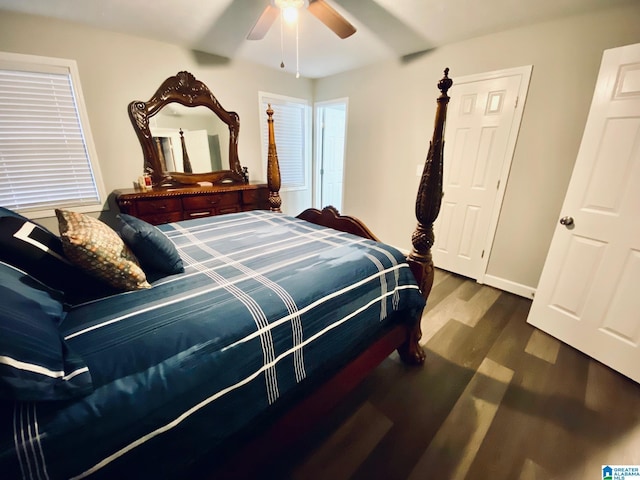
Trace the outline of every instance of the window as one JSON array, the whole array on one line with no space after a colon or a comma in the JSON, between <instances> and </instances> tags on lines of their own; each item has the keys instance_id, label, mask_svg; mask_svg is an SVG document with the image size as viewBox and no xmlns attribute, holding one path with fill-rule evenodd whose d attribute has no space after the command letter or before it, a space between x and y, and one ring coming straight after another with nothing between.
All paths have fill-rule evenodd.
<instances>
[{"instance_id":1,"label":"window","mask_svg":"<svg viewBox=\"0 0 640 480\"><path fill-rule=\"evenodd\" d=\"M105 195L82 96L76 62L70 60L5 53L0 52L0 205L15 210L34 218L54 215L53 208L73 208L79 211L95 211L101 209Z\"/></svg>"},{"instance_id":2,"label":"window","mask_svg":"<svg viewBox=\"0 0 640 480\"><path fill-rule=\"evenodd\" d=\"M267 116L266 112L269 103L274 111L274 131L281 176L282 190L296 190L307 189L309 184L310 158L309 140L310 136L310 109L306 100L265 93L261 92L260 97L263 155L265 166L267 157L268 135Z\"/></svg>"}]
</instances>

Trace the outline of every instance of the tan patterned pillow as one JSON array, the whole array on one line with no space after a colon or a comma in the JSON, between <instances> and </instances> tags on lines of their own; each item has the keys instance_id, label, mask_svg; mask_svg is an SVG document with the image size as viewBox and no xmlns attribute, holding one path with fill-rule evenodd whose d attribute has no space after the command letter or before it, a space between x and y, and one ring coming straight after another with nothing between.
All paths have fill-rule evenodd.
<instances>
[{"instance_id":1,"label":"tan patterned pillow","mask_svg":"<svg viewBox=\"0 0 640 480\"><path fill-rule=\"evenodd\" d=\"M114 230L99 220L84 214L60 209L56 209L60 233L65 254L70 261L118 289L127 290L150 288L144 272L140 267L138 261L135 256Z\"/></svg>"}]
</instances>

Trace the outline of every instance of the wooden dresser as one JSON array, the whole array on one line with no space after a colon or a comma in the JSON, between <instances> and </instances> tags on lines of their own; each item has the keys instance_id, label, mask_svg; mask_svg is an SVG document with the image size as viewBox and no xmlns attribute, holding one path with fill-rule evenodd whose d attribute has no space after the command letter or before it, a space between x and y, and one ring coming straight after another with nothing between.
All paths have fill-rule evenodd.
<instances>
[{"instance_id":1,"label":"wooden dresser","mask_svg":"<svg viewBox=\"0 0 640 480\"><path fill-rule=\"evenodd\" d=\"M144 192L136 189L124 189L114 191L115 198L121 212L134 216L155 225L189 219L222 214L261 209L269 210L269 190L267 184L257 183L236 185L201 187L155 188Z\"/></svg>"}]
</instances>

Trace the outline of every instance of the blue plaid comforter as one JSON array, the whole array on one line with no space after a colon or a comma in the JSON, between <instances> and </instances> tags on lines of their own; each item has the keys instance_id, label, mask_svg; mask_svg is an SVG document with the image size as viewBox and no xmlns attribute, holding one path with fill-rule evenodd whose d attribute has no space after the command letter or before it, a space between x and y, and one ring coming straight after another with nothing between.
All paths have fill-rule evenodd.
<instances>
[{"instance_id":1,"label":"blue plaid comforter","mask_svg":"<svg viewBox=\"0 0 640 480\"><path fill-rule=\"evenodd\" d=\"M213 451L233 433L246 428L264 411L328 367L344 363L363 343L399 314L415 315L425 304L403 255L392 247L314 225L286 215L255 211L172 223L158 227L176 244L185 265L185 272L157 280L151 289L120 294L75 307L61 325L70 347L85 359L96 389L88 396L68 402L2 404L0 412L0 477L5 478L180 478L180 473L205 453Z\"/></svg>"}]
</instances>

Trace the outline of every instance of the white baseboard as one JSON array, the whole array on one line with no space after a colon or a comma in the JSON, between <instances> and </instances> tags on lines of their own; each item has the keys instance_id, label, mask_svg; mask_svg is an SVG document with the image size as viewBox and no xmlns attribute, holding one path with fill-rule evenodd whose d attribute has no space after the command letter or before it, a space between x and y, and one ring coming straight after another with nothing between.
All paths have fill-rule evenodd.
<instances>
[{"instance_id":1,"label":"white baseboard","mask_svg":"<svg viewBox=\"0 0 640 480\"><path fill-rule=\"evenodd\" d=\"M486 274L483 279L483 283L501 290L515 294L533 300L536 289L532 287L524 285L498 277Z\"/></svg>"},{"instance_id":2,"label":"white baseboard","mask_svg":"<svg viewBox=\"0 0 640 480\"><path fill-rule=\"evenodd\" d=\"M479 282L522 297L530 299L533 299L535 294L536 288L521 284L515 282L491 275L485 274L482 282ZM394 247L399 250L406 256L410 253L409 251L399 247Z\"/></svg>"}]
</instances>

